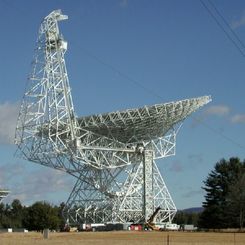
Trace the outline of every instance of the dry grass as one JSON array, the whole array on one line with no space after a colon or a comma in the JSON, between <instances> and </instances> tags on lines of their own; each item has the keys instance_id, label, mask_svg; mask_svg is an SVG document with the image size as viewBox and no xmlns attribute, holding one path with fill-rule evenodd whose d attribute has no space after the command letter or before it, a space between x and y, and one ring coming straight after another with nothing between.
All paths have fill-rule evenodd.
<instances>
[{"instance_id":1,"label":"dry grass","mask_svg":"<svg viewBox=\"0 0 245 245\"><path fill-rule=\"evenodd\" d=\"M153 245L160 245L168 244L168 235L169 237L169 245L215 245L213 244L222 245L245 245L245 233L213 233L209 232L205 233L193 232L194 233L174 232L143 232L123 231L118 232L92 232L70 233L50 233L49 239L43 239L43 234L34 232L26 233L0 233L0 245L13 245L52 244L63 245L67 244L76 245L78 244L87 245L97 244L102 245L102 244L109 245Z\"/></svg>"}]
</instances>

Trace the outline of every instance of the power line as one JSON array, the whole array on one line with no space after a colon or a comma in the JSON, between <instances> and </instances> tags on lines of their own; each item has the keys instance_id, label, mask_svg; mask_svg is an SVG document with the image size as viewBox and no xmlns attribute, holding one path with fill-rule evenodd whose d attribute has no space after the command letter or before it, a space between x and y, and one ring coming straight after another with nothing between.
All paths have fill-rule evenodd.
<instances>
[{"instance_id":1,"label":"power line","mask_svg":"<svg viewBox=\"0 0 245 245\"><path fill-rule=\"evenodd\" d=\"M228 22L225 18L220 12L213 2L209 0L207 0L209 4L215 11L218 16L219 16L230 32L231 33L227 32L225 28L215 15L213 13L209 7L205 4L203 0L200 0L201 4L214 20L216 23L225 34L226 36L237 49L242 56L245 57L245 51L244 53L245 46L243 42L236 33L231 27ZM192 116L194 120L201 122L204 126L205 124L205 127L224 138L228 141L232 143L240 148L245 149L242 145L238 143L231 138L218 131L214 128L207 124L203 122L199 119ZM232 36L230 34L230 33L233 35L233 39Z\"/></svg>"},{"instance_id":2,"label":"power line","mask_svg":"<svg viewBox=\"0 0 245 245\"><path fill-rule=\"evenodd\" d=\"M114 66L106 62L102 59L86 50L84 48L78 47L81 50L90 57L94 59L101 64L107 67L111 70L116 73L120 76L141 88L146 91L153 96L158 98L161 99L163 98L156 93L156 92L149 88L143 85L135 79L131 77L125 73L121 71Z\"/></svg>"},{"instance_id":3,"label":"power line","mask_svg":"<svg viewBox=\"0 0 245 245\"><path fill-rule=\"evenodd\" d=\"M202 5L205 9L210 15L223 32L224 32L226 36L236 48L243 57L245 57L245 53L243 49L236 43L238 42L244 49L245 47L245 46L241 40L235 32L233 31L228 23L218 10L216 6L209 0L208 1L218 15L223 21L228 28L229 30L233 35L233 38L230 34L225 28L219 20L214 14L208 6L209 5L205 4L203 0L200 0L200 1Z\"/></svg>"},{"instance_id":4,"label":"power line","mask_svg":"<svg viewBox=\"0 0 245 245\"><path fill-rule=\"evenodd\" d=\"M135 79L122 72L118 69L112 65L106 62L102 59L84 49L80 47L87 55L93 58L98 62L109 68L125 79L131 82L140 87L147 92L155 97L159 98L163 100L163 98L154 91L150 89L143 85ZM241 149L245 149L245 147L235 141L229 137L228 137L209 125L196 117L195 118L192 114L191 118L199 123L214 133L225 139L231 143L241 148ZM200 1L205 8L210 14L218 25L224 32L231 42L232 42L242 55L244 57L245 57L245 53L243 51L230 36L226 31L224 27L223 27L215 16L212 12L203 1L204 0L200 0ZM21 12L25 11L9 5L10 9L11 7L20 12ZM220 14L219 13L216 7L214 6L215 11L221 16L221 18L225 20L224 17ZM240 40L236 34L235 35L243 47L245 47L241 40ZM5 4L9 3L4 0L3 1ZM229 26L229 24L225 21L224 22Z\"/></svg>"},{"instance_id":5,"label":"power line","mask_svg":"<svg viewBox=\"0 0 245 245\"><path fill-rule=\"evenodd\" d=\"M231 27L227 20L224 17L220 12L212 1L208 0L208 1L212 6L216 12L221 18L226 25L230 31L234 36L240 44L241 45L244 50L245 48L245 46L243 42L236 33Z\"/></svg>"},{"instance_id":6,"label":"power line","mask_svg":"<svg viewBox=\"0 0 245 245\"><path fill-rule=\"evenodd\" d=\"M219 135L221 137L240 148L244 150L245 148L245 147L231 138L226 135L222 133L216 129L212 127L208 124L204 122L200 119L192 115L190 117L197 122L198 122L204 126L204 127L208 129L214 133Z\"/></svg>"},{"instance_id":7,"label":"power line","mask_svg":"<svg viewBox=\"0 0 245 245\"><path fill-rule=\"evenodd\" d=\"M83 53L92 58L109 69L116 73L123 78L127 80L141 88L150 94L154 97L156 97L159 99L164 100L164 98L162 97L157 93L153 90L141 84L140 82L121 71L117 68L109 63L104 61L105 60L93 54L87 50L77 45L78 48L83 51ZM206 123L205 123L200 119L193 115L191 115L190 118L199 123L209 130L215 134L219 135L222 138L231 143L244 150L245 148L244 146L236 142L236 141L220 132L216 129ZM235 42L229 35L222 26L219 27L221 27L227 35L230 40L235 44L245 58L245 54L239 47ZM216 20L218 25L221 25L218 21L212 13L206 6L203 2L204 1L200 0L206 8L215 19ZM243 42L237 37L241 43ZM228 22L227 25L229 25Z\"/></svg>"},{"instance_id":8,"label":"power line","mask_svg":"<svg viewBox=\"0 0 245 245\"><path fill-rule=\"evenodd\" d=\"M92 58L93 58L98 62L103 65L115 72L125 79L139 86L150 94L162 100L164 100L164 98L162 97L154 91L141 84L141 83L134 79L130 77L126 74L121 71L110 64L106 62L102 59L92 54L86 50L84 49L82 49L86 54ZM220 132L218 130L204 122L200 119L193 115L191 115L190 118L199 123L209 130L210 131L218 135L222 138L231 143L244 150L245 148L245 147L237 142L231 138Z\"/></svg>"}]
</instances>

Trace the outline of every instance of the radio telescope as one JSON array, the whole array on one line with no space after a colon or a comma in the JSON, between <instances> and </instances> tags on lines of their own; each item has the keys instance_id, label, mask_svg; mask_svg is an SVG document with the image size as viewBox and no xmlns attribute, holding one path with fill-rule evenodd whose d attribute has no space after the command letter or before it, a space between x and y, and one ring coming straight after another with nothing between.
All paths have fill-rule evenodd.
<instances>
[{"instance_id":1,"label":"radio telescope","mask_svg":"<svg viewBox=\"0 0 245 245\"><path fill-rule=\"evenodd\" d=\"M210 96L206 96L139 108L82 117L77 117L74 109L64 56L67 49L67 44L60 32L58 22L69 18L59 10L55 10L43 19L39 32L32 69L23 99L16 128L16 142L21 156L28 160L45 166L64 171L78 179L69 197L64 210L64 217L71 223L77 224L98 222L146 222L156 209L161 207L156 216L156 222L171 222L177 210L155 161L175 154L176 135L184 119L199 108L211 101Z\"/></svg>"},{"instance_id":2,"label":"radio telescope","mask_svg":"<svg viewBox=\"0 0 245 245\"><path fill-rule=\"evenodd\" d=\"M9 190L4 189L0 189L0 203L2 199L6 197L9 193Z\"/></svg>"}]
</instances>

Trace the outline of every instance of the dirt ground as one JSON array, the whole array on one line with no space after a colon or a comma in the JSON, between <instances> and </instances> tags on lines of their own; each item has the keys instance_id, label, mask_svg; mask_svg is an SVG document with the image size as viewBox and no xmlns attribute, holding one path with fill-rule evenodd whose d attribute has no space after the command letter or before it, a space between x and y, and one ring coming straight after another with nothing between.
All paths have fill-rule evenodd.
<instances>
[{"instance_id":1,"label":"dirt ground","mask_svg":"<svg viewBox=\"0 0 245 245\"><path fill-rule=\"evenodd\" d=\"M222 245L245 245L245 233L214 233L208 232L204 233L198 232L162 232L146 231L142 232L124 231L119 231L115 232L90 232L68 233L50 233L48 239L44 239L42 234L34 232L24 233L0 233L0 245L12 245L53 244L61 245L70 244L75 245L79 244L86 245L98 244L113 245L161 245L191 245L215 245L213 244Z\"/></svg>"}]
</instances>

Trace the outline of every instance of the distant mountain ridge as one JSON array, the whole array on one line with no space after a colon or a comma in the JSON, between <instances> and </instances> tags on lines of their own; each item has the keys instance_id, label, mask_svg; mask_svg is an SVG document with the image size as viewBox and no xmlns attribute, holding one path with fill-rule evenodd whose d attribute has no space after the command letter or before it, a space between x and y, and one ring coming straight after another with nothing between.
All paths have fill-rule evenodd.
<instances>
[{"instance_id":1,"label":"distant mountain ridge","mask_svg":"<svg viewBox=\"0 0 245 245\"><path fill-rule=\"evenodd\" d=\"M202 207L193 207L191 208L184 209L182 210L177 210L185 213L200 213L205 209Z\"/></svg>"}]
</instances>

